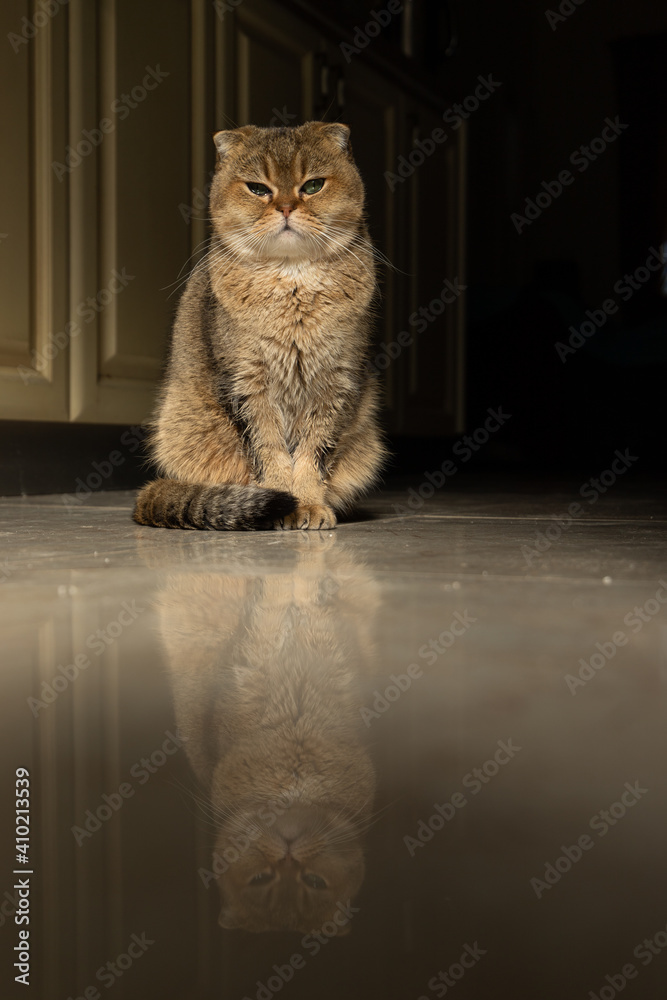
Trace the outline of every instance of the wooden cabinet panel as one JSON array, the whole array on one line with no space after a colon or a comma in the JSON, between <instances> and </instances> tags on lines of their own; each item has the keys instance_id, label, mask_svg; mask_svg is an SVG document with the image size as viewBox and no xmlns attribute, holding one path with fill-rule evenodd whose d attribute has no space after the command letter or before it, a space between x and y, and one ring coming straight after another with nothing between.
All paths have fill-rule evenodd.
<instances>
[{"instance_id":1,"label":"wooden cabinet panel","mask_svg":"<svg viewBox=\"0 0 667 1000\"><path fill-rule=\"evenodd\" d=\"M0 159L0 190L2 194L0 218L0 294L3 307L0 322L0 414L21 419L67 419L66 353L69 340L66 286L67 277L66 188L57 178L51 166L65 135L65 94L62 57L66 26L64 18L54 18L37 27L32 21L32 5L22 0L11 0L0 7L0 33L5 41L5 52L0 63L0 116L9 154Z\"/></svg>"},{"instance_id":2,"label":"wooden cabinet panel","mask_svg":"<svg viewBox=\"0 0 667 1000\"><path fill-rule=\"evenodd\" d=\"M183 83L191 74L191 7L179 0L166 0L157 19L152 8L122 0L105 0L95 7L71 2L71 143L72 147L92 133L97 144L72 173L72 276L74 308L85 310L86 336L72 345L72 419L99 422L142 422L151 411L176 298L168 294L190 252L190 234L177 207L191 200L191 95Z\"/></svg>"},{"instance_id":3,"label":"wooden cabinet panel","mask_svg":"<svg viewBox=\"0 0 667 1000\"><path fill-rule=\"evenodd\" d=\"M128 0L115 0L115 29L105 31L108 49L101 54L102 82L100 115L120 100L117 127L102 148L102 199L105 225L101 233L101 287L109 273L126 271L134 277L117 297L115 310L102 313L100 375L135 377L142 371L154 378L158 371L173 306L160 291L175 279L189 254L187 232L175 207L189 196L190 147L181 137L190 135L190 107L188 91L181 84L189 75L190 47L190 25L188 5L176 0L161 0L159 18L151 5L136 4Z\"/></svg>"},{"instance_id":4,"label":"wooden cabinet panel","mask_svg":"<svg viewBox=\"0 0 667 1000\"><path fill-rule=\"evenodd\" d=\"M12 192L12 197L3 200L0 240L0 293L3 304L2 326L0 330L0 362L5 365L30 363L30 336L31 316L29 291L31 283L31 233L26 221L30 216L31 187L30 176L30 144L34 128L30 106L31 60L22 42L14 40L14 54L5 51L0 62L0 93L13 95L13 101L3 101L0 107L0 119L3 136L11 137L12 156L3 156L0 164L2 189ZM23 0L16 0L4 5L0 13L2 38L21 26L21 18L29 14L29 4Z\"/></svg>"},{"instance_id":5,"label":"wooden cabinet panel","mask_svg":"<svg viewBox=\"0 0 667 1000\"><path fill-rule=\"evenodd\" d=\"M397 131L401 116L401 100L399 91L359 61L354 61L344 71L341 95L344 101L339 118L351 127L351 140L355 158L365 184L370 235L378 251L387 258L397 270L379 264L380 291L379 314L376 326L376 340L372 354L372 362L382 378L385 391L385 407L391 420L397 421L400 402L398 382L399 372L389 353L380 346L392 344L402 328L400 324L402 292L400 270L404 268L404 249L397 240L400 206L399 200L386 182L384 173L393 167L397 150Z\"/></svg>"},{"instance_id":6,"label":"wooden cabinet panel","mask_svg":"<svg viewBox=\"0 0 667 1000\"><path fill-rule=\"evenodd\" d=\"M465 291L464 248L464 175L465 125L456 131L447 130L444 143L436 143L431 137L434 130L442 130L442 119L413 109L409 116L410 140L404 155L415 153L413 173L403 185L408 202L410 259L409 310L410 330L414 335L405 372L405 400L402 433L441 435L453 434L463 430L463 334Z\"/></svg>"},{"instance_id":7,"label":"wooden cabinet panel","mask_svg":"<svg viewBox=\"0 0 667 1000\"><path fill-rule=\"evenodd\" d=\"M260 0L246 0L227 22L232 33L236 75L234 107L228 110L234 121L241 125L249 122L260 125L290 125L311 119L313 115L314 61L315 53L324 48L324 42L319 34L274 4Z\"/></svg>"}]
</instances>

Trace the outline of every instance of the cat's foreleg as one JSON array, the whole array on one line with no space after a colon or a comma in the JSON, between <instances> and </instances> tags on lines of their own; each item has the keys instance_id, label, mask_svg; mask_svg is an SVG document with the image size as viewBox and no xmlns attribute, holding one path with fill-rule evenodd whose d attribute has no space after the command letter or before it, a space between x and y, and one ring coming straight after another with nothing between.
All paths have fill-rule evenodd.
<instances>
[{"instance_id":1,"label":"cat's foreleg","mask_svg":"<svg viewBox=\"0 0 667 1000\"><path fill-rule=\"evenodd\" d=\"M257 481L260 486L292 493L293 461L286 446L284 423L282 416L276 407L272 405L266 393L262 392L254 395L245 401L242 408L242 416L247 425L252 463L255 468Z\"/></svg>"},{"instance_id":2,"label":"cat's foreleg","mask_svg":"<svg viewBox=\"0 0 667 1000\"><path fill-rule=\"evenodd\" d=\"M323 504L324 487L315 457L316 450L312 426L300 442L294 454L290 454L287 446L283 416L273 404L265 391L255 394L246 400L243 407L243 416L250 430L251 451L259 485L291 494L297 498L298 505L294 513L276 522L274 526L280 529L330 528L336 525L335 516L332 510Z\"/></svg>"},{"instance_id":3,"label":"cat's foreleg","mask_svg":"<svg viewBox=\"0 0 667 1000\"><path fill-rule=\"evenodd\" d=\"M321 466L317 456L317 447L316 440L321 440L318 435L306 434L300 441L294 453L294 466L292 486L292 492L298 499L298 509L277 523L276 527L287 529L330 529L336 526L336 516L334 511L325 499L326 487Z\"/></svg>"},{"instance_id":4,"label":"cat's foreleg","mask_svg":"<svg viewBox=\"0 0 667 1000\"><path fill-rule=\"evenodd\" d=\"M377 397L377 387L371 382L362 398L355 418L349 425L330 455L327 464L325 502L339 514L350 509L359 496L365 492L377 481L380 471L389 456L376 421Z\"/></svg>"},{"instance_id":5,"label":"cat's foreleg","mask_svg":"<svg viewBox=\"0 0 667 1000\"><path fill-rule=\"evenodd\" d=\"M336 518L334 511L325 501L326 486L321 458L324 442L331 438L331 415L326 409L315 408L304 421L300 435L292 454L292 469L291 492L297 499L298 505L295 511L276 522L275 527L285 530L298 529L309 529L314 530L335 528Z\"/></svg>"}]
</instances>

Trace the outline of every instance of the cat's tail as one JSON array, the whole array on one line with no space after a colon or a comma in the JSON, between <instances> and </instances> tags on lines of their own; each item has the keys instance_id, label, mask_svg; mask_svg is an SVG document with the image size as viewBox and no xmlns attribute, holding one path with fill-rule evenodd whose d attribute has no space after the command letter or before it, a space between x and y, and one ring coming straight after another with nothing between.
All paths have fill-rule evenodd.
<instances>
[{"instance_id":1,"label":"cat's tail","mask_svg":"<svg viewBox=\"0 0 667 1000\"><path fill-rule=\"evenodd\" d=\"M147 484L138 494L133 515L134 520L140 524L159 527L228 530L245 530L272 527L274 522L293 512L297 506L297 499L289 493L257 486L231 484L212 486L189 484L169 479L159 478Z\"/></svg>"}]
</instances>

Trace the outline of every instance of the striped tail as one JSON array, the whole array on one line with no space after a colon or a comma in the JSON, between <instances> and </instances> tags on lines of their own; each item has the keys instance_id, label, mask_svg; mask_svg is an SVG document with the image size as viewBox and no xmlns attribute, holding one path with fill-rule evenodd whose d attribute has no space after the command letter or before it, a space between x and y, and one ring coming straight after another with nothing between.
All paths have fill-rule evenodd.
<instances>
[{"instance_id":1,"label":"striped tail","mask_svg":"<svg viewBox=\"0 0 667 1000\"><path fill-rule=\"evenodd\" d=\"M227 530L247 530L272 527L274 522L294 511L297 506L297 499L289 493L263 487L233 484L214 486L195 485L167 479L157 479L145 486L138 494L133 515L134 520L140 524L158 527Z\"/></svg>"}]
</instances>

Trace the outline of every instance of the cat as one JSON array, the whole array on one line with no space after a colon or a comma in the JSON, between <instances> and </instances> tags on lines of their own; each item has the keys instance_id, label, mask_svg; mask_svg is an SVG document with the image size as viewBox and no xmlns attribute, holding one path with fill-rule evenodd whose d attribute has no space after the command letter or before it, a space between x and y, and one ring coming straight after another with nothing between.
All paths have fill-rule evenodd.
<instances>
[{"instance_id":1,"label":"cat","mask_svg":"<svg viewBox=\"0 0 667 1000\"><path fill-rule=\"evenodd\" d=\"M376 480L387 455L378 424L379 389L367 358L376 281L375 254L364 220L364 187L352 154L349 128L343 124L311 122L295 127L262 128L251 125L214 134L218 160L210 194L211 248L190 276L175 319L167 370L152 425L151 452L161 477L143 487L137 498L133 518L140 524L167 527L219 529L329 529Z\"/></svg>"},{"instance_id":2,"label":"cat","mask_svg":"<svg viewBox=\"0 0 667 1000\"><path fill-rule=\"evenodd\" d=\"M348 933L350 926L333 918L359 891L365 872L363 837L371 818L376 779L361 716L365 677L375 657L373 625L378 603L377 586L364 567L339 546L330 551L335 536L301 534L290 569L257 574L254 559L245 564L235 557L224 573L198 572L195 564L172 571L155 604L166 649L178 731L204 796L195 796L215 844L209 868L199 870L205 885L217 884L221 902L219 922L223 928L258 932L282 930L310 932L332 921L339 935ZM168 558L173 568L179 558L171 545Z\"/></svg>"}]
</instances>

